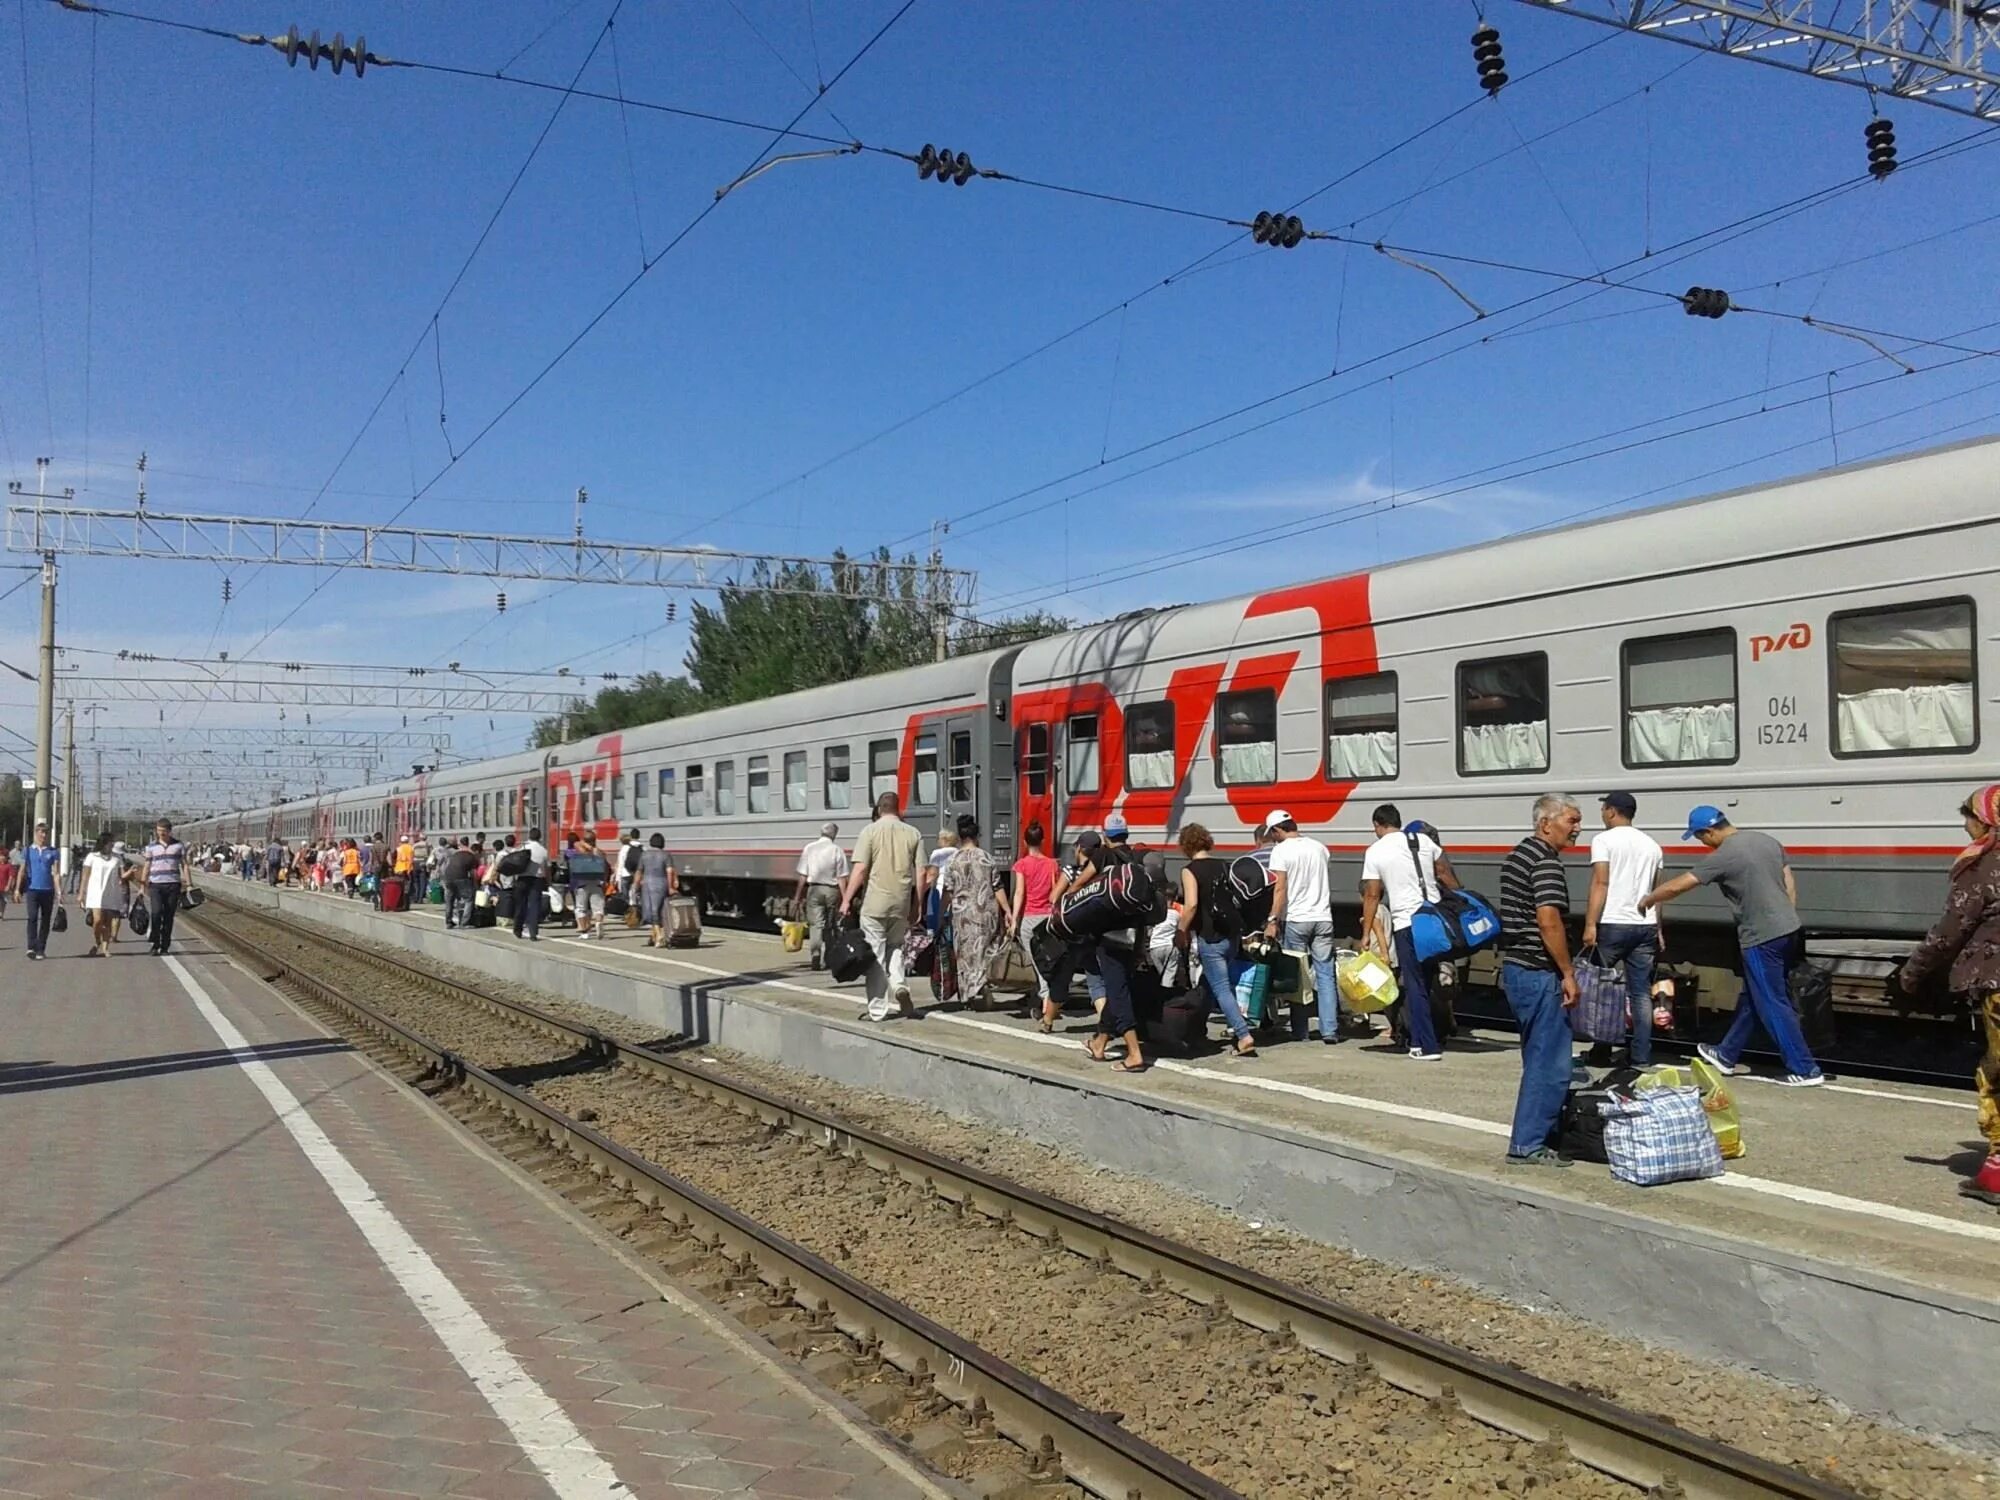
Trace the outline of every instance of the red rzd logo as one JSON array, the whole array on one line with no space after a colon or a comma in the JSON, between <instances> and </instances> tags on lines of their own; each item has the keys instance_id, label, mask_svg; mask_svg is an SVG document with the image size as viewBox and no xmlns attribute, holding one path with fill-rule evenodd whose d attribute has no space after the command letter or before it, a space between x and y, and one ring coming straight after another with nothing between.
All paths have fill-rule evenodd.
<instances>
[{"instance_id":1,"label":"red rzd logo","mask_svg":"<svg viewBox=\"0 0 2000 1500\"><path fill-rule=\"evenodd\" d=\"M1763 655L1785 650L1797 650L1809 647L1812 640L1811 626L1802 622L1793 624L1786 633L1777 636L1765 635L1752 635L1750 643L1753 663L1759 661Z\"/></svg>"}]
</instances>

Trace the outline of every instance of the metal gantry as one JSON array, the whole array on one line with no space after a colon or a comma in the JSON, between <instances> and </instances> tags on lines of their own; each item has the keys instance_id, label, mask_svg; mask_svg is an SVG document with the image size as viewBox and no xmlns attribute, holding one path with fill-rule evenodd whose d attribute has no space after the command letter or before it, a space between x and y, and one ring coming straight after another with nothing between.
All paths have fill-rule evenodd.
<instances>
[{"instance_id":1,"label":"metal gantry","mask_svg":"<svg viewBox=\"0 0 2000 1500\"><path fill-rule=\"evenodd\" d=\"M419 679L328 680L281 672L274 675L92 677L60 674L57 687L65 697L123 703L220 703L363 709L406 710L547 716L578 708L582 701L576 691L551 688L509 689L472 684L427 682Z\"/></svg>"},{"instance_id":2,"label":"metal gantry","mask_svg":"<svg viewBox=\"0 0 2000 1500\"><path fill-rule=\"evenodd\" d=\"M267 777L273 772L297 770L349 770L373 773L384 764L380 753L360 750L296 751L292 750L234 751L208 748L128 747L105 745L100 747L106 754L127 754L138 769L198 769L219 774L232 773Z\"/></svg>"},{"instance_id":3,"label":"metal gantry","mask_svg":"<svg viewBox=\"0 0 2000 1500\"><path fill-rule=\"evenodd\" d=\"M1715 0L1519 0L1537 8L1588 19L1637 33L1921 102L1989 120L2000 120L2000 4L1993 0Z\"/></svg>"},{"instance_id":4,"label":"metal gantry","mask_svg":"<svg viewBox=\"0 0 2000 1500\"><path fill-rule=\"evenodd\" d=\"M276 564L591 584L705 590L727 587L865 600L908 599L955 611L972 606L977 574L927 561L826 558L564 538L453 531L330 521L92 509L69 505L16 503L6 510L7 547L10 551L256 565Z\"/></svg>"},{"instance_id":5,"label":"metal gantry","mask_svg":"<svg viewBox=\"0 0 2000 1500\"><path fill-rule=\"evenodd\" d=\"M315 751L370 751L396 749L450 750L451 734L439 731L297 728L277 724L254 726L108 726L89 735L84 746L99 745L205 747L255 753L259 750L278 750L303 753Z\"/></svg>"}]
</instances>

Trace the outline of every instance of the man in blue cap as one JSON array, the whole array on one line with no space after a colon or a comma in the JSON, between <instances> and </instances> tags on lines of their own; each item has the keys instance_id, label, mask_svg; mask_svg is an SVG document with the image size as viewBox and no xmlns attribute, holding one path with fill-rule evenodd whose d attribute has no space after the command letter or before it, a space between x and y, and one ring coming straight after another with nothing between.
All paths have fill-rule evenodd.
<instances>
[{"instance_id":1,"label":"man in blue cap","mask_svg":"<svg viewBox=\"0 0 2000 1500\"><path fill-rule=\"evenodd\" d=\"M1666 881L1641 898L1640 909L1644 913L1701 885L1717 885L1734 913L1743 961L1744 984L1732 1023L1719 1044L1698 1046L1698 1055L1725 1075L1749 1072L1739 1059L1759 1023L1777 1046L1788 1072L1778 1083L1795 1088L1823 1084L1825 1077L1807 1046L1789 992L1789 976L1800 955L1802 923L1797 913L1795 879L1782 845L1765 833L1735 828L1721 808L1704 804L1691 810L1684 838L1701 843L1709 852L1692 871Z\"/></svg>"}]
</instances>

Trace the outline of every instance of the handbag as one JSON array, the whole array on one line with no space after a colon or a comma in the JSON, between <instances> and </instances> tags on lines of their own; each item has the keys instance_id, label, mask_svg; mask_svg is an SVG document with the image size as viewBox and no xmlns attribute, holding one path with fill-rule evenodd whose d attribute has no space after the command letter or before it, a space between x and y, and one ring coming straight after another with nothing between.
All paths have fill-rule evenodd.
<instances>
[{"instance_id":1,"label":"handbag","mask_svg":"<svg viewBox=\"0 0 2000 1500\"><path fill-rule=\"evenodd\" d=\"M1626 1038L1630 1013L1623 968L1601 964L1596 947L1584 949L1574 967L1579 993L1578 1003L1570 1012L1572 1031L1578 1038L1597 1043L1618 1043Z\"/></svg>"},{"instance_id":2,"label":"handbag","mask_svg":"<svg viewBox=\"0 0 2000 1500\"><path fill-rule=\"evenodd\" d=\"M903 941L902 950L906 974L914 976L930 975L937 955L937 940L934 932L922 927L912 927Z\"/></svg>"},{"instance_id":3,"label":"handbag","mask_svg":"<svg viewBox=\"0 0 2000 1500\"><path fill-rule=\"evenodd\" d=\"M63 933L68 930L67 907L58 904L55 908L51 921L50 930L54 933Z\"/></svg>"},{"instance_id":4,"label":"handbag","mask_svg":"<svg viewBox=\"0 0 2000 1500\"><path fill-rule=\"evenodd\" d=\"M142 901L134 903L130 911L129 924L134 934L141 937L146 936L150 925L150 915L146 904Z\"/></svg>"},{"instance_id":5,"label":"handbag","mask_svg":"<svg viewBox=\"0 0 2000 1500\"><path fill-rule=\"evenodd\" d=\"M1788 975L1788 990L1808 1049L1817 1054L1831 1049L1836 1043L1836 1033L1831 971L1813 963L1800 961Z\"/></svg>"},{"instance_id":6,"label":"handbag","mask_svg":"<svg viewBox=\"0 0 2000 1500\"><path fill-rule=\"evenodd\" d=\"M1497 915L1484 899L1467 890L1440 888L1436 899L1422 901L1412 919L1409 930L1415 955L1421 963L1444 958L1463 958L1496 942L1502 929ZM1426 890L1416 834L1407 832L1405 836L1421 892Z\"/></svg>"},{"instance_id":7,"label":"handbag","mask_svg":"<svg viewBox=\"0 0 2000 1500\"><path fill-rule=\"evenodd\" d=\"M873 952L857 926L838 921L826 937L825 956L827 967L836 983L846 983L861 977L875 961Z\"/></svg>"}]
</instances>

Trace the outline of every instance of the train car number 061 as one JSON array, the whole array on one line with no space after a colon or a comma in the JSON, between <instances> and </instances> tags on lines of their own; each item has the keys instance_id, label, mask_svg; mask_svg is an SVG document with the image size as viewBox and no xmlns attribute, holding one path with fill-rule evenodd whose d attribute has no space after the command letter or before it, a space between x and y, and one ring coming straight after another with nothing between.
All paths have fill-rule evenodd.
<instances>
[{"instance_id":1,"label":"train car number 061","mask_svg":"<svg viewBox=\"0 0 2000 1500\"><path fill-rule=\"evenodd\" d=\"M1756 734L1757 743L1761 745L1800 744L1809 743L1808 724L1797 716L1797 699L1791 696L1775 697L1767 699L1767 713L1772 721L1758 726Z\"/></svg>"}]
</instances>

